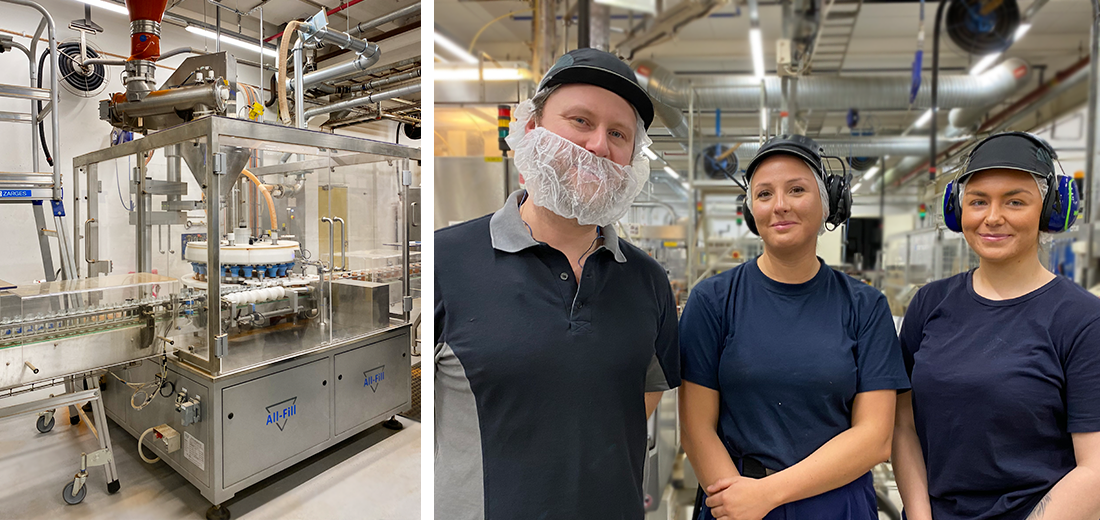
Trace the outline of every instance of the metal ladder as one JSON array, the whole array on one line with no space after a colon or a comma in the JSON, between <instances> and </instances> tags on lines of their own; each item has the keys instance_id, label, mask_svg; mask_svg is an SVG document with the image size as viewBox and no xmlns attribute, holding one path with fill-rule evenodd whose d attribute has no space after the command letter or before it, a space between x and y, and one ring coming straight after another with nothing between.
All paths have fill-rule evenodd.
<instances>
[{"instance_id":1,"label":"metal ladder","mask_svg":"<svg viewBox=\"0 0 1100 520\"><path fill-rule=\"evenodd\" d=\"M862 5L862 0L832 0L821 22L816 48L813 51L811 69L814 75L839 75L842 70ZM807 123L807 131L809 135L817 135L821 130L828 111L813 111Z\"/></svg>"},{"instance_id":2,"label":"metal ladder","mask_svg":"<svg viewBox=\"0 0 1100 520\"><path fill-rule=\"evenodd\" d=\"M29 204L33 209L46 280L54 282L56 275L49 238L57 238L61 263L60 272L63 279L76 278L76 265L63 222L64 213L60 160L54 160L52 173L40 171L40 143L36 126L47 117L51 116L52 130L52 141L55 159L59 159L60 142L59 135L58 99L59 87L57 42L52 20L47 12L38 4L23 0L0 0L6 2L33 8L39 11L43 16L29 48L10 39L3 42L5 49L18 49L28 56L30 75L30 87L0 84L0 97L29 100L31 109L29 113L0 112L0 122L29 125L32 136L32 172L0 172L0 204ZM34 86L41 71L37 70L35 57L38 43L43 30L48 28L51 76L50 88L38 88ZM45 205L48 201L54 221L54 229L48 228ZM40 110L36 107L39 101L49 102Z\"/></svg>"}]
</instances>

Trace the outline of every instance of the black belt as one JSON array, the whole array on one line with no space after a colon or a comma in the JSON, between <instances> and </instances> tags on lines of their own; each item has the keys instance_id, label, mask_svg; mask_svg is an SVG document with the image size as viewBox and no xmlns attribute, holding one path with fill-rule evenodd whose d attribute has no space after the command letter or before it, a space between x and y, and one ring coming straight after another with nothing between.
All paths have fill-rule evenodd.
<instances>
[{"instance_id":1,"label":"black belt","mask_svg":"<svg viewBox=\"0 0 1100 520\"><path fill-rule=\"evenodd\" d=\"M756 479L764 478L777 472L777 470L773 470L765 467L760 461L750 457L743 457L741 467L741 475L745 477Z\"/></svg>"}]
</instances>

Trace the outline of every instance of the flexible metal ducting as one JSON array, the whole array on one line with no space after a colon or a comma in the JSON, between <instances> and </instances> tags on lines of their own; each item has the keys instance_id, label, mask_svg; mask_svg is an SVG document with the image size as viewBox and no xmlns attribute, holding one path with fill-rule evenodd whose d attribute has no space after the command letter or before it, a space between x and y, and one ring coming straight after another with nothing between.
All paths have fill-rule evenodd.
<instances>
[{"instance_id":1,"label":"flexible metal ducting","mask_svg":"<svg viewBox=\"0 0 1100 520\"><path fill-rule=\"evenodd\" d=\"M866 110L907 108L911 81L910 77L856 76L809 76L798 79L796 88L797 104L800 109L845 110L853 107ZM698 84L679 78L672 72L648 60L637 60L633 65L638 79L654 100L682 109L689 108L689 91L695 89L695 109L760 109L761 82L748 76L724 78L720 80ZM979 76L961 75L940 75L938 103L941 108L982 108L1009 95L1030 79L1032 69L1022 60L1011 58ZM782 95L781 78L767 77L763 80L765 87L765 106L774 109L781 108ZM925 75L914 104L916 108L930 108L931 75Z\"/></svg>"}]
</instances>

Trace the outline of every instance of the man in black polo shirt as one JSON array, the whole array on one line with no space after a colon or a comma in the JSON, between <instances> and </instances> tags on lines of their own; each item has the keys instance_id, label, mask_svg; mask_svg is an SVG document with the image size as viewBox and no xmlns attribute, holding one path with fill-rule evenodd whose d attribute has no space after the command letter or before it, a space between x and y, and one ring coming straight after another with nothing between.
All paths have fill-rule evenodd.
<instances>
[{"instance_id":1,"label":"man in black polo shirt","mask_svg":"<svg viewBox=\"0 0 1100 520\"><path fill-rule=\"evenodd\" d=\"M497 213L436 232L435 283L436 517L461 520L578 519L643 519L642 471L646 447L646 420L664 391L680 385L676 305L664 269L644 252L618 238L611 224L622 217L648 178L648 162L641 150L650 143L644 133L653 119L653 105L627 65L602 50L580 49L564 55L544 77L534 98L519 105L509 139L525 189L512 194Z\"/></svg>"}]
</instances>

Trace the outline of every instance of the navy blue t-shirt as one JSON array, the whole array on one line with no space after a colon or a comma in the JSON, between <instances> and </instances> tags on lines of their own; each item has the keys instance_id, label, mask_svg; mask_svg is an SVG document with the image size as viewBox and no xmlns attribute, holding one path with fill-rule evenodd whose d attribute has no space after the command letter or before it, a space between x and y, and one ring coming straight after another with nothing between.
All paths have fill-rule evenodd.
<instances>
[{"instance_id":1,"label":"navy blue t-shirt","mask_svg":"<svg viewBox=\"0 0 1100 520\"><path fill-rule=\"evenodd\" d=\"M837 435L851 428L852 403L857 392L909 388L893 321L883 293L823 264L813 279L803 284L784 284L765 277L754 260L701 282L693 289L680 322L681 365L684 380L720 391L719 433L733 460L749 455L770 469L781 470L796 464Z\"/></svg>"},{"instance_id":2,"label":"navy blue t-shirt","mask_svg":"<svg viewBox=\"0 0 1100 520\"><path fill-rule=\"evenodd\" d=\"M972 288L972 271L928 284L915 295L906 314L900 337L912 382L915 424L926 463L932 513L937 520L1024 519L1048 491L1076 465L1070 433L1100 431L1100 300L1068 279L1060 276L1023 297L998 301L982 298Z\"/></svg>"}]
</instances>

